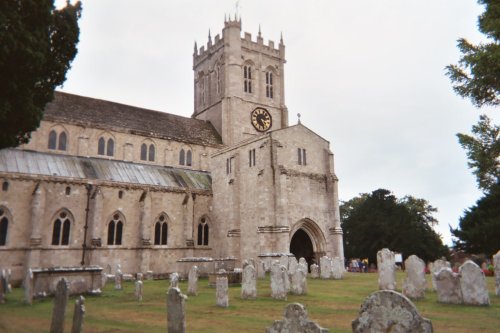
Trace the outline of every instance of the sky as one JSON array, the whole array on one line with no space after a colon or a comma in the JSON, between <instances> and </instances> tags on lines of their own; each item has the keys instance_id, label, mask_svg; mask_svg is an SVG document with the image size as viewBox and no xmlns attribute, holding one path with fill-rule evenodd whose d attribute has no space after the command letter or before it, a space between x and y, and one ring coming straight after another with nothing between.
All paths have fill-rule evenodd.
<instances>
[{"instance_id":1,"label":"sky","mask_svg":"<svg viewBox=\"0 0 500 333\"><path fill-rule=\"evenodd\" d=\"M470 101L457 97L445 72L445 65L458 63L460 54L456 46L457 39L463 37L475 43L484 42L486 38L477 31L477 18L484 10L475 0L342 0L167 0L83 0L78 52L61 91L190 117L193 111L193 83L192 56L195 40L199 47L207 44L209 29L213 37L222 33L225 16L238 14L242 21L242 32L251 32L254 42L260 27L265 44L270 39L277 45L282 34L286 48L285 83L285 102L288 108L290 125L296 124L299 112L303 124L329 141L335 157L335 168L339 181L340 201L384 187L399 197L410 195L428 200L439 211L434 215L440 222L435 228L447 245L453 244L448 225L456 227L464 210L472 205L483 195L477 188L475 178L468 167L465 152L458 143L455 133L468 133L483 112L500 124L499 112L490 108L476 109ZM56 0L56 6L60 7L66 0Z\"/></svg>"}]
</instances>

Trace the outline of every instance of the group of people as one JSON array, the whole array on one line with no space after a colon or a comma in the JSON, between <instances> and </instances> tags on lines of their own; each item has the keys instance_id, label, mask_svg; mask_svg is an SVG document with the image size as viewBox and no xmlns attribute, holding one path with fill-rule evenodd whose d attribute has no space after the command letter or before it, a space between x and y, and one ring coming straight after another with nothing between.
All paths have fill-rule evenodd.
<instances>
[{"instance_id":1,"label":"group of people","mask_svg":"<svg viewBox=\"0 0 500 333\"><path fill-rule=\"evenodd\" d=\"M362 259L356 258L355 259L347 260L346 265L348 271L351 272L356 272L367 273L368 271L368 259L366 258Z\"/></svg>"}]
</instances>

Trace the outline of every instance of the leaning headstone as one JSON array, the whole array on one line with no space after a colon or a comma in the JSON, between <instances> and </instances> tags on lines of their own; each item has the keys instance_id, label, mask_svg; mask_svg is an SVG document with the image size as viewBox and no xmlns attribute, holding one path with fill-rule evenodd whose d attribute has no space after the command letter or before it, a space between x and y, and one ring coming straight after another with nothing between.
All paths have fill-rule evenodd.
<instances>
[{"instance_id":1,"label":"leaning headstone","mask_svg":"<svg viewBox=\"0 0 500 333\"><path fill-rule=\"evenodd\" d=\"M332 264L331 269L332 267L331 275L333 279L339 280L343 278L345 270L344 265L344 263L342 259L338 257L334 257L331 261Z\"/></svg>"},{"instance_id":2,"label":"leaning headstone","mask_svg":"<svg viewBox=\"0 0 500 333\"><path fill-rule=\"evenodd\" d=\"M189 271L188 276L188 287L187 294L190 296L195 296L197 295L198 275L198 267L194 264Z\"/></svg>"},{"instance_id":3,"label":"leaning headstone","mask_svg":"<svg viewBox=\"0 0 500 333\"><path fill-rule=\"evenodd\" d=\"M425 276L425 262L416 255L412 255L405 260L405 269L407 276L403 283L402 293L406 296L412 299L419 299L425 297L425 291L427 283Z\"/></svg>"},{"instance_id":4,"label":"leaning headstone","mask_svg":"<svg viewBox=\"0 0 500 333\"><path fill-rule=\"evenodd\" d=\"M276 260L271 267L271 297L275 299L282 300L287 300L287 285L289 282L287 271L285 267L281 265Z\"/></svg>"},{"instance_id":5,"label":"leaning headstone","mask_svg":"<svg viewBox=\"0 0 500 333\"><path fill-rule=\"evenodd\" d=\"M291 303L286 306L284 313L284 320L275 320L272 326L266 328L266 333L328 333L329 330L321 327L316 323L308 319L307 312L304 307L304 306L298 303Z\"/></svg>"},{"instance_id":6,"label":"leaning headstone","mask_svg":"<svg viewBox=\"0 0 500 333\"><path fill-rule=\"evenodd\" d=\"M220 307L227 307L229 306L228 285L228 279L226 275L218 275L216 279L216 305ZM224 273L222 272L218 271L220 272L218 273Z\"/></svg>"},{"instance_id":7,"label":"leaning headstone","mask_svg":"<svg viewBox=\"0 0 500 333\"><path fill-rule=\"evenodd\" d=\"M310 268L311 268L311 278L313 278L315 279L320 277L320 270L318 265L316 264L312 264Z\"/></svg>"},{"instance_id":8,"label":"leaning headstone","mask_svg":"<svg viewBox=\"0 0 500 333\"><path fill-rule=\"evenodd\" d=\"M325 256L324 256L320 258L320 275L321 279L329 279L331 276L331 260L329 257Z\"/></svg>"},{"instance_id":9,"label":"leaning headstone","mask_svg":"<svg viewBox=\"0 0 500 333\"><path fill-rule=\"evenodd\" d=\"M496 295L499 296L500 296L500 251L498 251L493 257L494 265L495 285Z\"/></svg>"},{"instance_id":10,"label":"leaning headstone","mask_svg":"<svg viewBox=\"0 0 500 333\"><path fill-rule=\"evenodd\" d=\"M257 295L257 276L255 268L251 265L247 265L243 270L242 274L241 295L242 299L255 299Z\"/></svg>"},{"instance_id":11,"label":"leaning headstone","mask_svg":"<svg viewBox=\"0 0 500 333\"><path fill-rule=\"evenodd\" d=\"M294 257L289 257L288 266L288 273L291 275L293 275L298 267L298 263L296 258Z\"/></svg>"},{"instance_id":12,"label":"leaning headstone","mask_svg":"<svg viewBox=\"0 0 500 333\"><path fill-rule=\"evenodd\" d=\"M462 295L463 303L470 305L481 305L486 306L490 304L489 296L484 273L477 264L470 260L467 260L464 264L460 266L459 270L460 276L460 283Z\"/></svg>"},{"instance_id":13,"label":"leaning headstone","mask_svg":"<svg viewBox=\"0 0 500 333\"><path fill-rule=\"evenodd\" d=\"M33 302L33 287L34 289L33 282L33 273L31 269L30 267L27 272L25 279L23 283L24 287L24 302L31 305Z\"/></svg>"},{"instance_id":14,"label":"leaning headstone","mask_svg":"<svg viewBox=\"0 0 500 333\"><path fill-rule=\"evenodd\" d=\"M462 304L462 294L460 284L460 278L459 274L455 273L448 267L442 267L438 272L433 274L433 281L435 279L438 302L444 303L455 304Z\"/></svg>"},{"instance_id":15,"label":"leaning headstone","mask_svg":"<svg viewBox=\"0 0 500 333\"><path fill-rule=\"evenodd\" d=\"M137 280L135 283L135 297L137 301L142 301L143 297L143 283L141 280Z\"/></svg>"},{"instance_id":16,"label":"leaning headstone","mask_svg":"<svg viewBox=\"0 0 500 333\"><path fill-rule=\"evenodd\" d=\"M405 296L393 290L381 290L373 293L367 297L361 307L358 318L352 321L352 332L356 333L389 332L430 333L434 330L431 321L420 316L414 304Z\"/></svg>"},{"instance_id":17,"label":"leaning headstone","mask_svg":"<svg viewBox=\"0 0 500 333\"><path fill-rule=\"evenodd\" d=\"M280 258L279 263L280 261L280 265L284 266L287 270L288 272L289 261L289 257L286 255L282 255Z\"/></svg>"},{"instance_id":18,"label":"leaning headstone","mask_svg":"<svg viewBox=\"0 0 500 333\"><path fill-rule=\"evenodd\" d=\"M297 295L306 295L307 293L307 272L302 268L304 267L298 267L300 268L296 269L295 273L291 275L291 293Z\"/></svg>"},{"instance_id":19,"label":"leaning headstone","mask_svg":"<svg viewBox=\"0 0 500 333\"><path fill-rule=\"evenodd\" d=\"M176 287L170 287L167 293L167 333L185 333L185 301L188 297L181 293L180 289Z\"/></svg>"},{"instance_id":20,"label":"leaning headstone","mask_svg":"<svg viewBox=\"0 0 500 333\"><path fill-rule=\"evenodd\" d=\"M123 273L122 273L121 269L121 265L119 264L117 264L117 268L115 274L115 290L122 290Z\"/></svg>"},{"instance_id":21,"label":"leaning headstone","mask_svg":"<svg viewBox=\"0 0 500 333\"><path fill-rule=\"evenodd\" d=\"M265 279L266 275L266 269L265 262L263 261L259 261L257 272L259 280L260 279Z\"/></svg>"},{"instance_id":22,"label":"leaning headstone","mask_svg":"<svg viewBox=\"0 0 500 333\"><path fill-rule=\"evenodd\" d=\"M306 272L308 272L308 264L305 258L301 257L299 260L298 265Z\"/></svg>"},{"instance_id":23,"label":"leaning headstone","mask_svg":"<svg viewBox=\"0 0 500 333\"><path fill-rule=\"evenodd\" d=\"M379 290L396 290L396 281L395 260L395 256L393 252L386 248L385 248L377 252L377 257L378 277Z\"/></svg>"},{"instance_id":24,"label":"leaning headstone","mask_svg":"<svg viewBox=\"0 0 500 333\"><path fill-rule=\"evenodd\" d=\"M443 267L451 268L451 263L445 260L439 259L435 261L430 265L430 272L432 276L432 282L433 290L437 291L436 290L437 288L435 278L435 274L439 272Z\"/></svg>"},{"instance_id":25,"label":"leaning headstone","mask_svg":"<svg viewBox=\"0 0 500 333\"><path fill-rule=\"evenodd\" d=\"M71 333L83 333L83 327L85 311L85 307L84 302L85 298L83 296L79 296L75 301L72 326Z\"/></svg>"},{"instance_id":26,"label":"leaning headstone","mask_svg":"<svg viewBox=\"0 0 500 333\"><path fill-rule=\"evenodd\" d=\"M63 277L57 284L55 292L54 302L50 332L51 333L63 333L64 329L64 322L66 310L69 294L69 285L68 281Z\"/></svg>"},{"instance_id":27,"label":"leaning headstone","mask_svg":"<svg viewBox=\"0 0 500 333\"><path fill-rule=\"evenodd\" d=\"M170 284L170 288L176 288L178 287L179 275L177 272L174 272L170 274L169 278Z\"/></svg>"}]
</instances>

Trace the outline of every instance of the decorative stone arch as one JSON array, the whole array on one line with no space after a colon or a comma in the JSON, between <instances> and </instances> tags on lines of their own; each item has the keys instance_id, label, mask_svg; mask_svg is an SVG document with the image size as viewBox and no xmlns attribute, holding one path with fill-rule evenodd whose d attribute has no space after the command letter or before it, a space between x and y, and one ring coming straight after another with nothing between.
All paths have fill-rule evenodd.
<instances>
[{"instance_id":1,"label":"decorative stone arch","mask_svg":"<svg viewBox=\"0 0 500 333\"><path fill-rule=\"evenodd\" d=\"M6 246L8 241L9 229L10 228L12 228L13 220L12 215L9 209L4 205L0 204L0 246Z\"/></svg>"},{"instance_id":2,"label":"decorative stone arch","mask_svg":"<svg viewBox=\"0 0 500 333\"><path fill-rule=\"evenodd\" d=\"M198 246L208 246L210 243L210 236L211 222L210 218L208 214L204 214L199 218L198 223L196 227L196 243L194 243Z\"/></svg>"},{"instance_id":3,"label":"decorative stone arch","mask_svg":"<svg viewBox=\"0 0 500 333\"><path fill-rule=\"evenodd\" d=\"M71 245L71 230L74 229L74 216L70 210L63 207L56 212L52 217L50 221L50 227L48 231L50 234L50 238L51 245Z\"/></svg>"},{"instance_id":4,"label":"decorative stone arch","mask_svg":"<svg viewBox=\"0 0 500 333\"><path fill-rule=\"evenodd\" d=\"M124 233L123 229L125 228L126 220L125 216L123 214L120 210L116 210L116 211L109 215L106 221L105 225L106 229L106 233L107 245L123 245L123 237Z\"/></svg>"},{"instance_id":5,"label":"decorative stone arch","mask_svg":"<svg viewBox=\"0 0 500 333\"><path fill-rule=\"evenodd\" d=\"M163 211L156 216L153 221L154 230L153 245L168 245L168 239L170 235L169 229L171 228L171 220L168 214Z\"/></svg>"},{"instance_id":6,"label":"decorative stone arch","mask_svg":"<svg viewBox=\"0 0 500 333\"><path fill-rule=\"evenodd\" d=\"M319 264L319 259L326 254L327 246L326 238L320 227L312 220L308 218L304 218L293 225L290 231L290 252L298 256L304 256L307 261L309 266L313 263ZM311 249L305 249L309 245L302 242L297 242L297 238L303 239L307 242L306 236L310 241ZM302 248L297 248L297 244L301 244Z\"/></svg>"}]
</instances>

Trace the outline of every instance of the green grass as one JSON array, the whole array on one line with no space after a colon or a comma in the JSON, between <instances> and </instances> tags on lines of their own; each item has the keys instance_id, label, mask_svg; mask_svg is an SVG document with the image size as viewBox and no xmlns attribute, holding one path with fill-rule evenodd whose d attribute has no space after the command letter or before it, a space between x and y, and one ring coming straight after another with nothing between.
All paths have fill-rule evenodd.
<instances>
[{"instance_id":1,"label":"green grass","mask_svg":"<svg viewBox=\"0 0 500 333\"><path fill-rule=\"evenodd\" d=\"M208 287L208 281L204 279L199 280L199 295L190 297L186 303L186 316L187 332L262 332L276 320L281 319L284 307L289 303L298 302L306 306L310 318L333 332L351 332L351 321L356 318L361 304L367 296L378 289L376 274L348 273L344 280L308 280L309 295L303 296L288 295L288 301L275 301L270 296L269 279L258 281L258 300L241 300L239 287L230 287L230 308L220 308L215 305L215 289ZM101 296L85 298L86 314L84 328L84 332L146 332L150 333L166 331L166 295L168 281L144 281L144 300L139 303L134 298L134 283L125 281L123 291L115 291L112 284L107 285ZM500 332L500 297L494 295L494 278L487 277L491 306L481 307L442 304L438 303L434 292L428 290L425 299L414 302L421 315L432 320L434 332ZM36 300L32 306L23 304L23 289L14 289L13 293L7 295L5 304L0 304L0 332L49 332L52 309L52 299ZM66 319L66 332L70 331L75 297L69 301ZM398 273L398 288L402 285L405 273ZM187 288L186 282L180 282L180 288L184 293Z\"/></svg>"}]
</instances>

